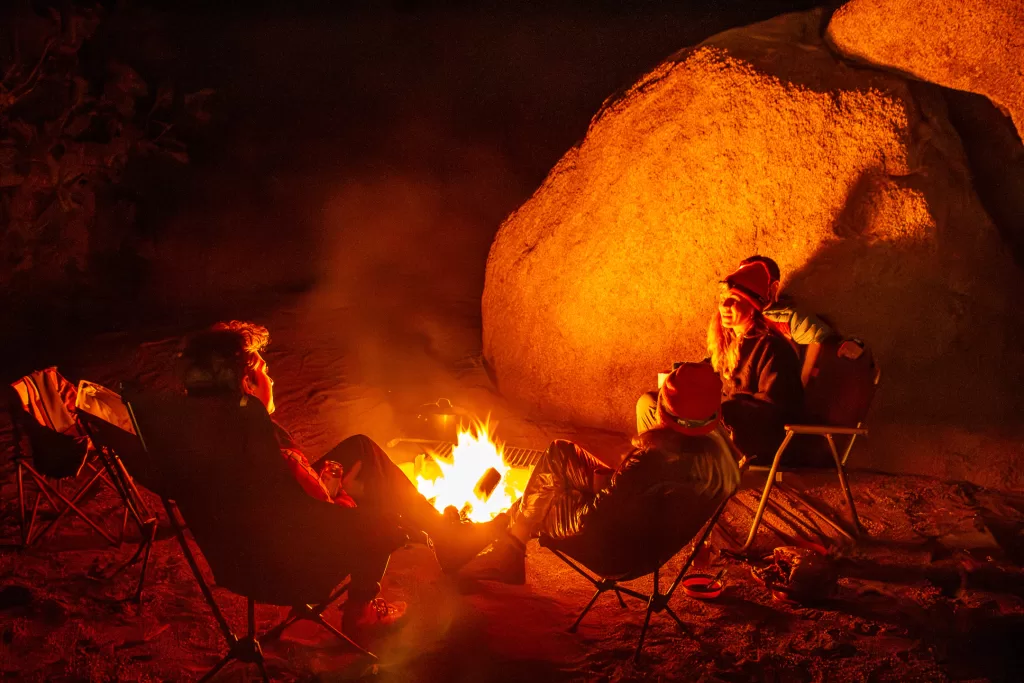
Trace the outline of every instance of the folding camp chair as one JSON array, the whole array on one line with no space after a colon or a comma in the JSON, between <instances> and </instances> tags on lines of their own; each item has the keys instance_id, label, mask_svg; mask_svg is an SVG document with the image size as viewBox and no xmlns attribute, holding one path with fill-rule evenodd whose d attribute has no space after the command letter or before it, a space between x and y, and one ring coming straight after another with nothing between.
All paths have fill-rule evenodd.
<instances>
[{"instance_id":1,"label":"folding camp chair","mask_svg":"<svg viewBox=\"0 0 1024 683\"><path fill-rule=\"evenodd\" d=\"M112 485L124 502L124 518L122 522L122 533L130 516L139 531L141 540L134 554L114 572L107 577L111 579L141 561L142 565L136 589L131 599L138 604L141 600L149 561L158 526L158 520L150 510L118 453L128 453L139 459L142 445L135 433L125 406L117 393L102 386L82 379L78 387L76 405L78 420L97 452L97 458L102 464Z\"/></svg>"},{"instance_id":2,"label":"folding camp chair","mask_svg":"<svg viewBox=\"0 0 1024 683\"><path fill-rule=\"evenodd\" d=\"M587 551L578 552L578 546L573 539L558 540L545 535L540 536L540 545L552 551L556 556L593 585L596 590L594 594L568 630L574 633L603 593L614 592L622 609L626 607L622 593L648 603L633 659L634 663L639 662L652 614L666 612L682 631L686 632L686 625L668 604L691 567L699 551L707 541L731 496L730 495L701 502L701 509L712 511L705 524L690 531L691 527L679 533L678 527L673 536L682 541L662 549L660 553L640 559L629 571L612 574L587 569L587 562L573 557L582 558ZM662 567L696 536L696 541L674 580L665 592L661 592ZM649 595L622 585L648 576L653 578L653 590ZM743 456L738 464L741 473L747 469L748 460ZM667 515L653 515L657 519L671 520Z\"/></svg>"},{"instance_id":3,"label":"folding camp chair","mask_svg":"<svg viewBox=\"0 0 1024 683\"><path fill-rule=\"evenodd\" d=\"M848 538L855 539L862 529L856 509L845 466L857 437L867 435L868 431L864 424L880 380L880 370L871 352L859 342L837 339L823 344L812 371L804 373L806 377L804 413L808 420L807 424L785 424L785 436L777 451L767 474L767 479L745 543L735 554L746 554L752 546L769 501L770 494L781 471L782 459L796 436L817 437L824 439L838 475L839 483L850 512L852 530L846 530L827 513L804 501L810 511ZM861 351L856 357L839 352L844 344L854 344ZM836 443L836 437L847 437L841 455ZM765 468L750 468L761 471Z\"/></svg>"},{"instance_id":4,"label":"folding camp chair","mask_svg":"<svg viewBox=\"0 0 1024 683\"><path fill-rule=\"evenodd\" d=\"M22 544L28 547L50 534L62 521L77 516L110 543L115 545L119 542L105 527L82 509L81 502L88 492L101 482L112 485L106 470L93 449L74 412L75 388L57 372L54 366L24 377L6 388L12 426L13 458L17 473L18 503ZM35 527L43 503L47 503L54 516L49 522L40 528ZM35 484L36 494L29 510L26 504L27 484ZM27 453L23 447L23 436L29 445Z\"/></svg>"},{"instance_id":5,"label":"folding camp chair","mask_svg":"<svg viewBox=\"0 0 1024 683\"><path fill-rule=\"evenodd\" d=\"M233 660L256 665L264 681L268 680L260 642L275 637L299 619L315 621L368 661L375 672L377 658L324 619L323 612L347 591L348 582L339 587L348 571L331 565L330 537L342 532L348 510L310 498L283 466L272 423L259 401L213 398L191 398L169 395L149 395L123 390L133 427L142 445L141 457L127 463L139 482L160 495L185 558L229 648L227 654L200 680L208 680ZM243 638L236 636L221 610L189 544L180 518L186 522L218 585L247 599L247 631ZM256 602L292 607L291 616L262 636L256 634L255 611ZM316 530L330 529L327 538Z\"/></svg>"}]
</instances>

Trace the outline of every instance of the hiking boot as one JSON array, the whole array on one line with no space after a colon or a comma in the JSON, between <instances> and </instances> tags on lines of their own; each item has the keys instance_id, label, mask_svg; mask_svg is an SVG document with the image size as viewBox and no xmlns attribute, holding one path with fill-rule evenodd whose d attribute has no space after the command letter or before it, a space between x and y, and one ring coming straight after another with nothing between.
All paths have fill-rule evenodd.
<instances>
[{"instance_id":1,"label":"hiking boot","mask_svg":"<svg viewBox=\"0 0 1024 683\"><path fill-rule=\"evenodd\" d=\"M342 607L342 631L349 636L362 635L373 635L400 625L406 612L406 602L389 602L380 597L367 601L354 601L350 599Z\"/></svg>"},{"instance_id":2,"label":"hiking boot","mask_svg":"<svg viewBox=\"0 0 1024 683\"><path fill-rule=\"evenodd\" d=\"M431 539L435 556L443 572L453 573L476 556L497 538L506 533L508 525L508 515L500 514L490 521L481 523L454 522L442 533L441 537Z\"/></svg>"},{"instance_id":3,"label":"hiking boot","mask_svg":"<svg viewBox=\"0 0 1024 683\"><path fill-rule=\"evenodd\" d=\"M496 541L487 549L465 565L459 573L460 578L472 580L495 581L515 585L522 585L526 584L525 561L525 545L507 533L503 538Z\"/></svg>"}]
</instances>

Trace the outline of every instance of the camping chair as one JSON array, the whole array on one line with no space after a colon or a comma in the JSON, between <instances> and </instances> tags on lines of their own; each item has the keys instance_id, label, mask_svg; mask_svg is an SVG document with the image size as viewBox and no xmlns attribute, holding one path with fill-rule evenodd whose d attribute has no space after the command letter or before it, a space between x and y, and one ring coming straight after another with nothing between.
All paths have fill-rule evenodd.
<instances>
[{"instance_id":1,"label":"camping chair","mask_svg":"<svg viewBox=\"0 0 1024 683\"><path fill-rule=\"evenodd\" d=\"M540 545L551 551L562 561L592 584L596 590L594 594L567 631L574 633L601 595L607 592L614 592L622 609L627 607L621 595L625 594L647 603L647 608L633 659L634 663L639 662L652 614L666 612L684 633L687 627L669 604L675 592L691 567L699 551L707 541L732 494L699 501L697 509L709 514L695 515L693 519L707 519L706 523L695 528L683 520L675 519L677 524L671 525L673 517L667 513L652 515L653 519L665 520L671 530L666 533L667 542L652 554L638 559L628 571L600 571L599 562L592 562L593 551L573 538L558 540L543 534L540 538ZM667 591L661 592L662 567L695 537L693 547ZM650 594L645 594L622 584L652 575L653 589ZM743 456L738 464L741 473L747 469L748 460Z\"/></svg>"},{"instance_id":2,"label":"camping chair","mask_svg":"<svg viewBox=\"0 0 1024 683\"><path fill-rule=\"evenodd\" d=\"M129 516L133 519L139 531L141 540L134 554L107 578L111 579L141 560L142 564L137 586L131 600L140 603L147 569L158 526L156 515L151 512L118 454L128 453L138 460L141 456L141 443L136 435L126 408L118 394L98 384L83 380L78 385L76 404L78 420L93 445L110 481L124 503L124 519L122 523L122 535Z\"/></svg>"},{"instance_id":3,"label":"camping chair","mask_svg":"<svg viewBox=\"0 0 1024 683\"><path fill-rule=\"evenodd\" d=\"M48 535L64 520L78 516L113 546L119 544L114 536L80 507L80 501L99 481L111 484L106 470L98 459L74 412L76 393L74 386L59 374L54 366L24 377L7 387L8 405L12 425L13 459L16 469L22 546L27 547ZM55 515L44 527L36 528L37 516L44 501ZM29 512L26 505L27 483L35 484L36 494ZM23 437L30 444L27 453L23 447Z\"/></svg>"},{"instance_id":4,"label":"camping chair","mask_svg":"<svg viewBox=\"0 0 1024 683\"><path fill-rule=\"evenodd\" d=\"M868 431L864 424L880 380L880 370L870 350L858 341L846 340L847 344L856 344L862 352L855 359L838 353L844 340L836 339L823 344L811 371L803 373L807 378L804 397L804 414L809 423L785 425L785 436L768 471L766 482L745 543L735 554L747 554L752 546L769 501L769 497L781 470L782 459L796 436L823 438L838 475L839 483L850 512L852 530L847 531L829 515L807 501L803 501L808 509L846 537L855 540L862 528L857 513L845 466L857 437L867 435ZM836 437L847 437L841 453L837 447ZM763 472L765 468L751 468Z\"/></svg>"},{"instance_id":5,"label":"camping chair","mask_svg":"<svg viewBox=\"0 0 1024 683\"><path fill-rule=\"evenodd\" d=\"M208 680L233 660L257 665L264 681L268 681L260 641L280 635L287 627L301 619L313 620L376 667L376 657L325 620L322 613L347 591L348 584L337 587L349 573L338 565L338 553L330 539L348 532L366 548L374 531L358 521L361 513L319 501L307 495L284 466L269 415L258 401L232 398L142 394L125 389L124 397L134 429L142 445L141 456L126 463L138 481L161 497L179 545L228 645L228 653L200 680ZM184 534L184 520L219 586L247 599L247 631L242 639L236 636L214 597ZM262 636L256 636L255 602L292 607L291 616Z\"/></svg>"}]
</instances>

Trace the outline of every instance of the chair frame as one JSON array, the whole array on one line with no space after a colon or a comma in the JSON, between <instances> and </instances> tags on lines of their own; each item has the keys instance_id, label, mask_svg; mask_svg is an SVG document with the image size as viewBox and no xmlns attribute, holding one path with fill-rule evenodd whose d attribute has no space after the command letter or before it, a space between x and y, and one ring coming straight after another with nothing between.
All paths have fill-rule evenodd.
<instances>
[{"instance_id":1,"label":"chair frame","mask_svg":"<svg viewBox=\"0 0 1024 683\"><path fill-rule=\"evenodd\" d=\"M200 683L211 679L232 661L256 665L264 682L269 682L260 640L276 639L288 627L300 620L310 620L319 624L351 649L370 659L372 674L377 672L377 656L359 645L340 630L326 621L322 614L348 591L350 582L343 583L323 603L292 606L292 613L283 621L259 637L256 632L255 611L256 600L245 595L247 602L247 628L245 637L236 636L218 604L190 546L185 535L185 524L174 501L165 497L160 497L179 545L203 596L210 608L229 649L223 658L200 679ZM133 408L129 400L123 399L133 427L145 453L149 452L146 442L137 422Z\"/></svg>"},{"instance_id":2,"label":"chair frame","mask_svg":"<svg viewBox=\"0 0 1024 683\"><path fill-rule=\"evenodd\" d=\"M704 526L703 530L673 582L663 594L660 589L660 574L664 563L650 573L623 579L605 578L593 575L564 553L550 546L546 537L541 536L541 546L546 548L562 561L592 584L596 591L574 622L567 630L574 634L583 620L603 593L614 592L622 609L627 607L622 597L623 593L647 603L645 616L633 658L634 665L639 663L652 614L665 612L672 618L683 633L687 632L686 626L669 604L674 594L692 565L700 548L705 544L732 496L731 495L720 503L714 514ZM645 594L622 585L622 583L636 580L653 574L653 593Z\"/></svg>"},{"instance_id":3,"label":"chair frame","mask_svg":"<svg viewBox=\"0 0 1024 683\"><path fill-rule=\"evenodd\" d=\"M101 459L96 451L88 453L81 469L88 471L85 482L69 495L61 491L59 486L51 481L31 464L31 457L22 450L22 420L33 419L22 407L19 400L16 405L13 399L8 407L12 425L13 453L12 460L16 468L19 517L22 547L29 547L49 534L69 512L78 516L111 545L120 545L120 541L76 504L97 482L102 481L115 488ZM57 515L34 534L38 511L44 498ZM38 488L29 514L26 503L26 472ZM123 522L120 536L123 537L127 516ZM74 480L79 481L82 477L81 470Z\"/></svg>"},{"instance_id":4,"label":"chair frame","mask_svg":"<svg viewBox=\"0 0 1024 683\"><path fill-rule=\"evenodd\" d=\"M806 508L849 539L856 540L863 530L856 508L845 466L856 440L858 436L867 436L868 432L861 421L856 427L847 427L823 425L789 424L785 425L786 434L776 453L768 472L767 479L745 543L735 554L740 555L748 554L754 542L768 504L770 494L775 485L783 456L794 437L798 435L821 436L826 440L837 472L840 487L850 511L852 530L845 529L829 515L804 501ZM835 436L849 436L841 455L836 444ZM881 378L881 371L876 367L873 383L877 388ZM764 471L764 468L750 468L756 471Z\"/></svg>"},{"instance_id":5,"label":"chair frame","mask_svg":"<svg viewBox=\"0 0 1024 683\"><path fill-rule=\"evenodd\" d=\"M85 413L80 419L80 423L96 449L98 458L106 471L109 482L118 493L124 504L124 516L120 541L123 542L127 520L131 517L139 531L141 541L133 554L127 561L106 577L108 581L141 561L141 568L135 591L128 600L137 604L141 603L148 566L159 523L156 515L150 511L133 480L116 451L99 439L92 423L93 417Z\"/></svg>"},{"instance_id":6,"label":"chair frame","mask_svg":"<svg viewBox=\"0 0 1024 683\"><path fill-rule=\"evenodd\" d=\"M247 596L247 633L241 639L235 634L215 599L211 588L204 577L196 558L185 537L185 529L174 501L162 497L163 504L180 547L202 593L212 612L229 649L224 657L199 680L203 682L211 679L232 661L256 665L264 682L270 681L266 670L261 642L279 637L286 628L301 620L314 621L333 635L344 644L370 660L373 674L377 671L377 656L359 645L323 617L323 613L348 591L349 581L338 588L322 603L293 606L291 615L259 637L256 632L255 613L256 600Z\"/></svg>"}]
</instances>

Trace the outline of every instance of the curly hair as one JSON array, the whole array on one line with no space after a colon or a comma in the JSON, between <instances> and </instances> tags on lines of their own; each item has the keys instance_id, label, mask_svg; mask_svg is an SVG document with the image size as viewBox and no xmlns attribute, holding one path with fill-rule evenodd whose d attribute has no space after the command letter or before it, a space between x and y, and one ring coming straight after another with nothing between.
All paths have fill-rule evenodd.
<instances>
[{"instance_id":1,"label":"curly hair","mask_svg":"<svg viewBox=\"0 0 1024 683\"><path fill-rule=\"evenodd\" d=\"M250 356L250 368L255 362L255 354L262 353L270 344L270 335L268 329L264 326L248 321L231 320L214 324L210 329L214 331L227 331L235 333L241 337L244 351Z\"/></svg>"},{"instance_id":2,"label":"curly hair","mask_svg":"<svg viewBox=\"0 0 1024 683\"><path fill-rule=\"evenodd\" d=\"M179 376L188 395L204 395L241 391L243 379L259 361L258 354L265 350L271 338L266 327L254 323L234 320L219 323L186 338L179 354Z\"/></svg>"}]
</instances>

